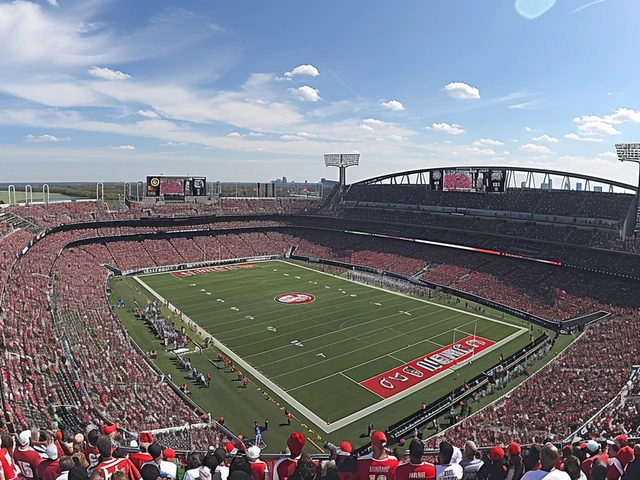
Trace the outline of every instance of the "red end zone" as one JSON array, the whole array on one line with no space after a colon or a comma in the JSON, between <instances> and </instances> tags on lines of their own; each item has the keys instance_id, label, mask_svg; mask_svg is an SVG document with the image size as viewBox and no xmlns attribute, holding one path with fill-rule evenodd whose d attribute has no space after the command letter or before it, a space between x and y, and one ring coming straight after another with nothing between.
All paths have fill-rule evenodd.
<instances>
[{"instance_id":1,"label":"red end zone","mask_svg":"<svg viewBox=\"0 0 640 480\"><path fill-rule=\"evenodd\" d=\"M172 275L179 278L183 278L195 276L195 275L211 273L223 271L227 271L240 269L253 268L258 266L253 263L249 264L225 265L219 266L215 266L205 267L183 271L171 272L171 276Z\"/></svg>"},{"instance_id":2,"label":"red end zone","mask_svg":"<svg viewBox=\"0 0 640 480\"><path fill-rule=\"evenodd\" d=\"M450 367L463 363L474 355L492 346L497 342L476 336L468 336L418 359L361 382L360 385L384 398L388 398L427 380Z\"/></svg>"}]
</instances>

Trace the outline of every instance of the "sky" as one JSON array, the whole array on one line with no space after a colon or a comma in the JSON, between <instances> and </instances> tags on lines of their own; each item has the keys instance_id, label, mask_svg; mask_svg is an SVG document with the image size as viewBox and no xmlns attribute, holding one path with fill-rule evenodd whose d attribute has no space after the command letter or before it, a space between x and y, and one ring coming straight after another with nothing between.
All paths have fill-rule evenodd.
<instances>
[{"instance_id":1,"label":"sky","mask_svg":"<svg viewBox=\"0 0 640 480\"><path fill-rule=\"evenodd\" d=\"M617 161L614 143L640 141L640 92L637 69L640 46L636 23L640 10L638 0L406 0L395 2L376 0L325 0L321 2L188 0L0 0L0 181L133 181L152 173L205 175L211 181L267 181L284 176L297 181L337 178L337 169L323 166L323 153L361 153L360 166L348 169L349 182L383 174L427 167L474 165L508 165L555 169L598 176L633 183L638 177L638 166Z\"/></svg>"}]
</instances>

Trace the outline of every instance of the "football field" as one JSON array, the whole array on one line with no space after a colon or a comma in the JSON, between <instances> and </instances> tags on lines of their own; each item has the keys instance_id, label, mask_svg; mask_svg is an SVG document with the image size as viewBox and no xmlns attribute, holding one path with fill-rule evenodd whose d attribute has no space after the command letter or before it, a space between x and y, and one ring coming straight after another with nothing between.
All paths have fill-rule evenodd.
<instances>
[{"instance_id":1,"label":"football field","mask_svg":"<svg viewBox=\"0 0 640 480\"><path fill-rule=\"evenodd\" d=\"M326 432L332 432L419 391L423 393L426 404L435 399L428 394L444 390L435 386L446 379L455 386L481 372L471 361L486 355L495 358L503 351L512 352L528 343L528 329L517 322L475 313L462 302L454 306L393 293L283 261L257 263L141 276L136 279L155 296L171 304L213 337L216 347L232 359L243 373L277 395L288 405L299 411Z\"/></svg>"}]
</instances>

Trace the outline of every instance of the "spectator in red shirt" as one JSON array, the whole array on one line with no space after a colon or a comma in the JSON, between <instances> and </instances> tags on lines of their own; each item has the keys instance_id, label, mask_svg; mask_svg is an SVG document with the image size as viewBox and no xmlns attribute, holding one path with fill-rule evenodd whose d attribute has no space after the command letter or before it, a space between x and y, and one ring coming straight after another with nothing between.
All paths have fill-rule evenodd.
<instances>
[{"instance_id":1,"label":"spectator in red shirt","mask_svg":"<svg viewBox=\"0 0 640 480\"><path fill-rule=\"evenodd\" d=\"M246 455L250 465L252 473L252 480L265 480L268 467L266 463L259 458L261 451L258 446L252 446L247 449Z\"/></svg>"},{"instance_id":2,"label":"spectator in red shirt","mask_svg":"<svg viewBox=\"0 0 640 480\"><path fill-rule=\"evenodd\" d=\"M431 463L422 461L424 450L424 444L418 439L413 439L410 444L409 449L410 459L409 463L400 464L396 469L394 475L395 480L416 480L420 479L429 480L435 480L436 476L436 467Z\"/></svg>"},{"instance_id":3,"label":"spectator in red shirt","mask_svg":"<svg viewBox=\"0 0 640 480\"><path fill-rule=\"evenodd\" d=\"M49 443L46 448L46 452L47 458L41 461L36 472L40 480L55 480L61 474L61 470L58 459L58 449L54 443Z\"/></svg>"},{"instance_id":4,"label":"spectator in red shirt","mask_svg":"<svg viewBox=\"0 0 640 480\"><path fill-rule=\"evenodd\" d=\"M38 467L42 460L42 457L30 446L31 440L31 430L26 430L21 432L18 438L19 447L14 453L14 460L20 470L20 478L23 480L34 480L36 477L36 472Z\"/></svg>"},{"instance_id":5,"label":"spectator in red shirt","mask_svg":"<svg viewBox=\"0 0 640 480\"><path fill-rule=\"evenodd\" d=\"M97 447L100 453L101 461L94 470L90 478L92 480L110 480L113 475L116 471L124 471L128 480L140 480L141 476L138 470L132 462L126 458L116 458L112 457L112 447L111 438L106 435L102 435L98 438Z\"/></svg>"},{"instance_id":6,"label":"spectator in red shirt","mask_svg":"<svg viewBox=\"0 0 640 480\"><path fill-rule=\"evenodd\" d=\"M385 480L393 476L397 467L399 462L397 458L387 454L385 447L387 442L386 434L381 431L374 431L371 436L371 442L372 454L358 459L358 472L360 480Z\"/></svg>"},{"instance_id":7,"label":"spectator in red shirt","mask_svg":"<svg viewBox=\"0 0 640 480\"><path fill-rule=\"evenodd\" d=\"M4 480L16 480L20 471L14 461L13 456L15 448L15 441L13 436L7 435L2 435L2 447L0 450L0 461L2 468L3 476Z\"/></svg>"},{"instance_id":8,"label":"spectator in red shirt","mask_svg":"<svg viewBox=\"0 0 640 480\"><path fill-rule=\"evenodd\" d=\"M304 448L306 438L301 432L293 432L289 437L287 441L287 446L289 449L290 453L289 457L283 458L277 461L274 467L272 480L284 480L290 476L295 468L298 460Z\"/></svg>"}]
</instances>

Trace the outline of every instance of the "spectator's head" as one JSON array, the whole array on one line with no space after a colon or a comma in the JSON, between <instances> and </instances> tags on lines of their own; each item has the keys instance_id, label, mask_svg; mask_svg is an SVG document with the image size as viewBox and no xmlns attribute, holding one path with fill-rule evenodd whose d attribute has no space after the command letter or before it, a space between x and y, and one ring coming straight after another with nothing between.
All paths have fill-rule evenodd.
<instances>
[{"instance_id":1,"label":"spectator's head","mask_svg":"<svg viewBox=\"0 0 640 480\"><path fill-rule=\"evenodd\" d=\"M580 478L581 474L580 462L578 458L572 455L570 455L564 458L564 471L570 476L571 480L577 480Z\"/></svg>"},{"instance_id":2,"label":"spectator's head","mask_svg":"<svg viewBox=\"0 0 640 480\"><path fill-rule=\"evenodd\" d=\"M29 445L31 441L32 432L30 430L26 430L22 432L21 432L18 437L18 442L20 447L25 447Z\"/></svg>"},{"instance_id":3,"label":"spectator's head","mask_svg":"<svg viewBox=\"0 0 640 480\"><path fill-rule=\"evenodd\" d=\"M58 450L55 444L51 444L46 447L45 453L46 453L48 459L54 461L58 459Z\"/></svg>"},{"instance_id":4,"label":"spectator's head","mask_svg":"<svg viewBox=\"0 0 640 480\"><path fill-rule=\"evenodd\" d=\"M217 461L217 465L223 464L227 455L227 451L223 448L220 447L215 449L213 455ZM206 456L208 457L210 454Z\"/></svg>"},{"instance_id":5,"label":"spectator's head","mask_svg":"<svg viewBox=\"0 0 640 480\"><path fill-rule=\"evenodd\" d=\"M507 452L508 456L511 457L520 456L521 454L521 447L518 443L514 442L512 442L508 445Z\"/></svg>"},{"instance_id":6,"label":"spectator's head","mask_svg":"<svg viewBox=\"0 0 640 480\"><path fill-rule=\"evenodd\" d=\"M247 458L244 456L235 456L231 462L230 467L230 473L233 473L235 471L242 471L250 475L252 474L252 470Z\"/></svg>"},{"instance_id":7,"label":"spectator's head","mask_svg":"<svg viewBox=\"0 0 640 480\"><path fill-rule=\"evenodd\" d=\"M62 456L59 461L59 465L61 472L69 471L70 470L74 467L75 463L72 457L70 456Z\"/></svg>"},{"instance_id":8,"label":"spectator's head","mask_svg":"<svg viewBox=\"0 0 640 480\"><path fill-rule=\"evenodd\" d=\"M546 443L542 448L540 454L540 461L542 465L542 470L549 472L554 468L555 464L559 458L559 453L557 448L551 443Z\"/></svg>"},{"instance_id":9,"label":"spectator's head","mask_svg":"<svg viewBox=\"0 0 640 480\"><path fill-rule=\"evenodd\" d=\"M206 455L202 462L203 466L207 467L211 472L214 472L218 466L224 464L224 460L225 458L223 455L222 460L218 460L218 455L214 454L212 455L210 454Z\"/></svg>"},{"instance_id":10,"label":"spectator's head","mask_svg":"<svg viewBox=\"0 0 640 480\"><path fill-rule=\"evenodd\" d=\"M608 452L609 457L615 457L617 453L620 449L621 447L619 443L614 441L607 441L608 448Z\"/></svg>"},{"instance_id":11,"label":"spectator's head","mask_svg":"<svg viewBox=\"0 0 640 480\"><path fill-rule=\"evenodd\" d=\"M600 445L597 441L593 440L590 440L586 442L586 449L590 456L592 456L596 455L601 452L600 451Z\"/></svg>"},{"instance_id":12,"label":"spectator's head","mask_svg":"<svg viewBox=\"0 0 640 480\"><path fill-rule=\"evenodd\" d=\"M525 470L531 470L536 468L540 461L541 445L534 443L530 445L530 446L527 454L523 460L525 465Z\"/></svg>"},{"instance_id":13,"label":"spectator's head","mask_svg":"<svg viewBox=\"0 0 640 480\"><path fill-rule=\"evenodd\" d=\"M450 463L454 452L453 446L447 441L444 441L439 444L439 460L440 464L445 464L445 465Z\"/></svg>"},{"instance_id":14,"label":"spectator's head","mask_svg":"<svg viewBox=\"0 0 640 480\"><path fill-rule=\"evenodd\" d=\"M247 449L247 454L246 452L247 459L251 462L253 462L260 458L261 450L258 446L254 445Z\"/></svg>"},{"instance_id":15,"label":"spectator's head","mask_svg":"<svg viewBox=\"0 0 640 480\"><path fill-rule=\"evenodd\" d=\"M100 435L99 430L95 429L91 429L86 436L87 441L90 446L94 446L94 448L97 444L98 439Z\"/></svg>"},{"instance_id":16,"label":"spectator's head","mask_svg":"<svg viewBox=\"0 0 640 480\"><path fill-rule=\"evenodd\" d=\"M605 480L606 478L608 467L607 463L603 462L600 458L595 458L591 466L591 480Z\"/></svg>"},{"instance_id":17,"label":"spectator's head","mask_svg":"<svg viewBox=\"0 0 640 480\"><path fill-rule=\"evenodd\" d=\"M160 470L157 465L152 464L148 463L141 468L140 473L142 480L158 480L160 477Z\"/></svg>"},{"instance_id":18,"label":"spectator's head","mask_svg":"<svg viewBox=\"0 0 640 480\"><path fill-rule=\"evenodd\" d=\"M314 462L308 453L302 453L298 461L293 476L296 471L302 480L314 480L316 476L316 467Z\"/></svg>"},{"instance_id":19,"label":"spectator's head","mask_svg":"<svg viewBox=\"0 0 640 480\"><path fill-rule=\"evenodd\" d=\"M12 454L15 448L15 441L13 436L4 434L6 435L2 435L1 448L6 448L10 454Z\"/></svg>"},{"instance_id":20,"label":"spectator's head","mask_svg":"<svg viewBox=\"0 0 640 480\"><path fill-rule=\"evenodd\" d=\"M421 440L417 439L413 439L410 444L409 447L410 460L412 464L417 464L421 463L424 450L424 445Z\"/></svg>"},{"instance_id":21,"label":"spectator's head","mask_svg":"<svg viewBox=\"0 0 640 480\"><path fill-rule=\"evenodd\" d=\"M176 454L174 450L170 448L165 448L162 453L163 459L167 461L172 462L176 459Z\"/></svg>"},{"instance_id":22,"label":"spectator's head","mask_svg":"<svg viewBox=\"0 0 640 480\"><path fill-rule=\"evenodd\" d=\"M111 478L114 480L127 480L126 473L124 470L119 470L115 472L114 473Z\"/></svg>"},{"instance_id":23,"label":"spectator's head","mask_svg":"<svg viewBox=\"0 0 640 480\"><path fill-rule=\"evenodd\" d=\"M70 469L69 472L68 476L68 480L88 480L88 476L86 468L81 465L76 465Z\"/></svg>"},{"instance_id":24,"label":"spectator's head","mask_svg":"<svg viewBox=\"0 0 640 480\"><path fill-rule=\"evenodd\" d=\"M159 444L154 442L150 446L149 444L148 451L149 455L152 457L154 461L159 462L162 460L162 452L163 452L162 448Z\"/></svg>"},{"instance_id":25,"label":"spectator's head","mask_svg":"<svg viewBox=\"0 0 640 480\"><path fill-rule=\"evenodd\" d=\"M464 450L464 457L467 459L474 459L478 450L476 445L473 441L469 440L465 443Z\"/></svg>"},{"instance_id":26,"label":"spectator's head","mask_svg":"<svg viewBox=\"0 0 640 480\"><path fill-rule=\"evenodd\" d=\"M187 462L187 469L189 470L194 469L200 467L202 463L202 459L200 453L196 452L192 452L188 455Z\"/></svg>"},{"instance_id":27,"label":"spectator's head","mask_svg":"<svg viewBox=\"0 0 640 480\"><path fill-rule=\"evenodd\" d=\"M488 457L490 461L495 462L502 462L504 458L505 454L504 450L499 446L495 446L493 447L492 447L488 454Z\"/></svg>"},{"instance_id":28,"label":"spectator's head","mask_svg":"<svg viewBox=\"0 0 640 480\"><path fill-rule=\"evenodd\" d=\"M341 455L351 455L351 454L353 450L352 445L347 441L342 441L340 444L338 454Z\"/></svg>"},{"instance_id":29,"label":"spectator's head","mask_svg":"<svg viewBox=\"0 0 640 480\"><path fill-rule=\"evenodd\" d=\"M303 433L297 432L292 432L287 441L287 446L290 452L292 458L296 458L302 454L304 447L306 438Z\"/></svg>"},{"instance_id":30,"label":"spectator's head","mask_svg":"<svg viewBox=\"0 0 640 480\"><path fill-rule=\"evenodd\" d=\"M111 438L107 435L100 435L97 440L96 447L103 458L110 458L112 451L112 445Z\"/></svg>"}]
</instances>

